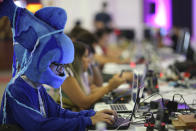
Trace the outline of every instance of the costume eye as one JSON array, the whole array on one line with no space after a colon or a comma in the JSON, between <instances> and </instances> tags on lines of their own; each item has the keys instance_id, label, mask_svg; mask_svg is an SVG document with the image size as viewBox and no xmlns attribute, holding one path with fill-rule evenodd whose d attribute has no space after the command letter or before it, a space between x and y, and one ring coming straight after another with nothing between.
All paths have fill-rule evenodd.
<instances>
[{"instance_id":1,"label":"costume eye","mask_svg":"<svg viewBox=\"0 0 196 131\"><path fill-rule=\"evenodd\" d=\"M55 63L53 61L52 66L53 64L56 68L56 72L57 72L59 76L64 76L65 75L64 70L65 70L65 66L66 65L62 64Z\"/></svg>"},{"instance_id":2,"label":"costume eye","mask_svg":"<svg viewBox=\"0 0 196 131\"><path fill-rule=\"evenodd\" d=\"M62 77L65 76L65 73L63 72L64 73L61 73L58 75Z\"/></svg>"}]
</instances>

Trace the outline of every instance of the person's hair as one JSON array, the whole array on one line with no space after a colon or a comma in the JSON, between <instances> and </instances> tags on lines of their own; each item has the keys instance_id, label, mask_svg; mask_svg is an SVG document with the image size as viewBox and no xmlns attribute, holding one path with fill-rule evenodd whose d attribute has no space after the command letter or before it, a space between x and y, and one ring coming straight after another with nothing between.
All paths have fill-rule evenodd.
<instances>
[{"instance_id":1,"label":"person's hair","mask_svg":"<svg viewBox=\"0 0 196 131\"><path fill-rule=\"evenodd\" d=\"M84 32L87 32L87 30L79 26L75 26L70 32L68 35L69 35L72 40L76 40L78 36L79 35Z\"/></svg>"},{"instance_id":2,"label":"person's hair","mask_svg":"<svg viewBox=\"0 0 196 131\"><path fill-rule=\"evenodd\" d=\"M80 77L83 72L82 67L82 58L84 55L86 50L89 50L89 48L85 43L77 41L75 41L74 44L74 50L75 52L74 59L73 63L69 64L68 66L71 70L72 71L74 76L78 82L79 84L82 88L83 90L83 86L81 80L81 78Z\"/></svg>"},{"instance_id":3,"label":"person's hair","mask_svg":"<svg viewBox=\"0 0 196 131\"><path fill-rule=\"evenodd\" d=\"M107 8L108 4L106 1L102 3L102 7L103 9Z\"/></svg>"},{"instance_id":4,"label":"person's hair","mask_svg":"<svg viewBox=\"0 0 196 131\"><path fill-rule=\"evenodd\" d=\"M103 38L101 37L105 34L109 34L113 31L112 30L111 28L103 28L105 29L100 29L95 32L95 36L97 37L97 39Z\"/></svg>"},{"instance_id":5,"label":"person's hair","mask_svg":"<svg viewBox=\"0 0 196 131\"><path fill-rule=\"evenodd\" d=\"M102 6L105 7L107 7L107 2L103 2Z\"/></svg>"},{"instance_id":6,"label":"person's hair","mask_svg":"<svg viewBox=\"0 0 196 131\"><path fill-rule=\"evenodd\" d=\"M82 22L79 20L78 19L75 23L75 27L81 27Z\"/></svg>"},{"instance_id":7,"label":"person's hair","mask_svg":"<svg viewBox=\"0 0 196 131\"><path fill-rule=\"evenodd\" d=\"M95 35L88 31L86 31L81 33L77 36L76 40L84 43L88 45L90 49L90 52L94 53L95 51L93 47L93 44L96 43L97 43L97 39Z\"/></svg>"}]
</instances>

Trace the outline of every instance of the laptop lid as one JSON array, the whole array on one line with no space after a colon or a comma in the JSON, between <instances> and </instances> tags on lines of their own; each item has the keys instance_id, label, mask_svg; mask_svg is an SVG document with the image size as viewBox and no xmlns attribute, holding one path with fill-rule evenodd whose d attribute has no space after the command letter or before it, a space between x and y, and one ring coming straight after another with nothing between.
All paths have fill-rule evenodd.
<instances>
[{"instance_id":1,"label":"laptop lid","mask_svg":"<svg viewBox=\"0 0 196 131\"><path fill-rule=\"evenodd\" d=\"M148 63L146 63L145 66L144 71L142 76L138 76L139 82L139 84L137 90L137 94L136 99L132 113L130 119L131 122L133 117L134 116L136 111L138 108L140 101L141 96L142 98L144 88L144 84L148 70Z\"/></svg>"}]
</instances>

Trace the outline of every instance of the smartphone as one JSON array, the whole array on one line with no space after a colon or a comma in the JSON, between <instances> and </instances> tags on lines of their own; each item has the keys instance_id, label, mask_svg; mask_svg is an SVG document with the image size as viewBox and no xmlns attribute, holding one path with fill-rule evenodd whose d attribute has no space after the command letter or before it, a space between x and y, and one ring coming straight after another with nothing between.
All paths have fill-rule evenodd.
<instances>
[{"instance_id":1,"label":"smartphone","mask_svg":"<svg viewBox=\"0 0 196 131\"><path fill-rule=\"evenodd\" d=\"M124 71L125 73L125 70L122 70L119 76L120 77L122 77Z\"/></svg>"}]
</instances>

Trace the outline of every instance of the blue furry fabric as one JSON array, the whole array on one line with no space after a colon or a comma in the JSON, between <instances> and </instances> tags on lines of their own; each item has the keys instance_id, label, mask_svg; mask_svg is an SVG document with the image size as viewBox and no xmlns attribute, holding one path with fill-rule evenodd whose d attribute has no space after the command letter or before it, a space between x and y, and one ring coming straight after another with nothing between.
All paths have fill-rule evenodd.
<instances>
[{"instance_id":1,"label":"blue furry fabric","mask_svg":"<svg viewBox=\"0 0 196 131\"><path fill-rule=\"evenodd\" d=\"M29 79L33 81L38 83L47 84L55 88L59 88L62 83L65 80L66 76L58 76L53 73L49 67L51 63L67 64L72 62L74 58L74 49L73 44L69 37L64 34L63 31L66 22L67 18L66 12L62 9L57 7L47 7L37 11L35 15L25 9L18 7L16 13L15 12L16 6L12 0L5 0L0 6L0 16L4 16L4 15L8 16L12 24L14 32L15 32L14 37L15 42L14 47L16 58L20 65L24 65L25 59L24 60L24 54L27 61L30 57L30 55L35 47L34 53L32 57L32 61L24 73ZM60 32L49 35L53 31L54 32L58 30L63 30ZM36 42L38 42L38 46L35 48ZM14 12L16 17L13 20ZM43 36L48 35L44 38Z\"/></svg>"},{"instance_id":2,"label":"blue furry fabric","mask_svg":"<svg viewBox=\"0 0 196 131\"><path fill-rule=\"evenodd\" d=\"M42 9L41 9L36 12L35 15L38 18L44 21L48 24L55 28L56 29L64 29L65 23L66 25L67 17L67 16L64 10L60 8L52 7L47 7Z\"/></svg>"},{"instance_id":3,"label":"blue furry fabric","mask_svg":"<svg viewBox=\"0 0 196 131\"><path fill-rule=\"evenodd\" d=\"M45 106L46 115L47 117L45 118L41 115L33 111L23 107L16 103L12 98L8 97L7 98L8 103L7 106L7 111L10 113L7 113L7 123L11 124L15 124L21 127L23 130L28 131L85 131L86 127L91 125L92 124L90 118L92 116L96 113L92 110L78 112L74 112L67 110L63 109L56 103L54 101L46 92L46 91L42 86L39 90L43 100ZM15 83L11 86L10 91L14 98L18 100L22 103L29 107L33 108L39 112L40 108L38 97L38 93L37 89L33 88L26 83L23 79L19 77L19 78L16 79ZM2 124L3 110L2 106L1 107L0 117L0 121ZM5 95L3 98L2 105L5 104L4 103Z\"/></svg>"},{"instance_id":4,"label":"blue furry fabric","mask_svg":"<svg viewBox=\"0 0 196 131\"><path fill-rule=\"evenodd\" d=\"M21 70L19 72L10 82L4 93L0 113L0 122L3 124L14 124L19 126L26 131L60 131L64 130L75 131L85 131L86 127L92 125L91 116L95 115L95 111L91 110L78 112L78 113L63 109L57 104L53 100L47 93L45 89L40 84L47 84L57 89L62 84L66 77L65 75L57 75L51 70L50 65L54 62L58 64L67 64L72 62L74 58L74 49L72 41L63 32L67 17L65 11L56 7L50 7L42 9L34 15L25 9L21 8L15 6L12 0L4 0L4 2L0 4L0 16L8 16L12 24L13 30L15 56L20 65ZM22 79L22 74L26 75ZM42 113L44 109L44 116Z\"/></svg>"}]
</instances>

